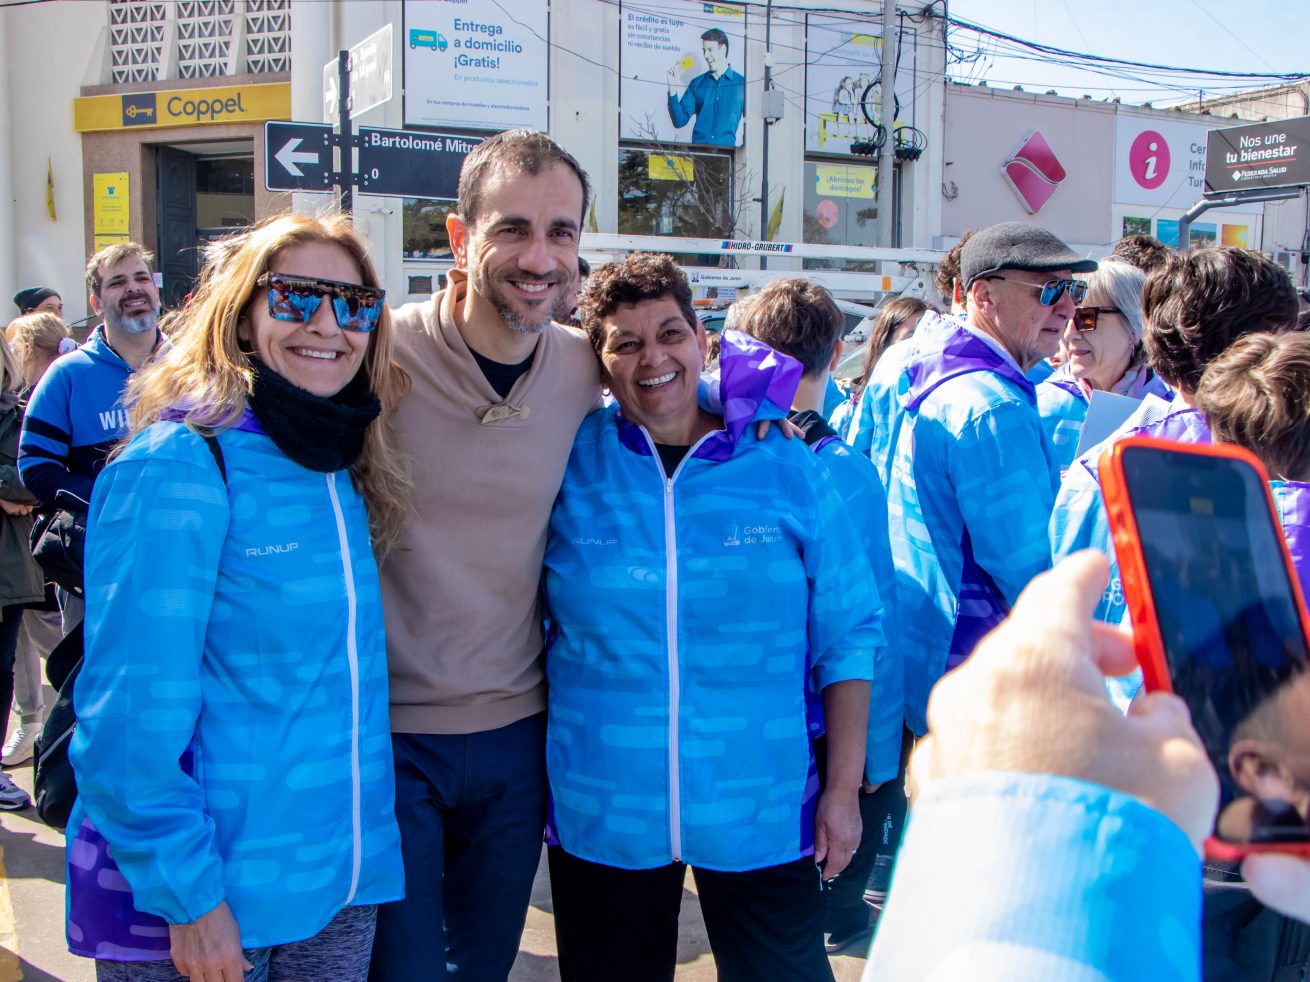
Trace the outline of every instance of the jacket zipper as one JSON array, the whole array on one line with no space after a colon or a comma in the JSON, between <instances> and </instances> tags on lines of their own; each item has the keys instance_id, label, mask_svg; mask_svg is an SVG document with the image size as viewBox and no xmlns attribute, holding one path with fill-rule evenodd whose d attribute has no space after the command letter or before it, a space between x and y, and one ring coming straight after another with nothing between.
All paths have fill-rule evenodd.
<instances>
[{"instance_id":1,"label":"jacket zipper","mask_svg":"<svg viewBox=\"0 0 1310 982\"><path fill-rule=\"evenodd\" d=\"M667 667L669 679L669 725L668 758L670 793L670 848L673 862L682 862L680 781L680 739L679 735L680 709L680 656L678 642L678 581L676 531L674 512L674 483L684 466L711 433L704 436L690 447L672 474L664 478L664 494L663 498L666 559L666 589L665 612L667 643ZM655 442L645 427L640 427L649 445L654 461L663 475L663 467Z\"/></svg>"},{"instance_id":2,"label":"jacket zipper","mask_svg":"<svg viewBox=\"0 0 1310 982\"><path fill-rule=\"evenodd\" d=\"M362 856L361 782L359 752L359 671L356 632L356 593L348 538L343 514L336 488L336 473L329 473L327 477L328 489L336 523L348 606L347 629L347 650L351 687L351 770L352 792L352 836L353 842L351 880L346 905L353 900L358 887Z\"/></svg>"}]
</instances>

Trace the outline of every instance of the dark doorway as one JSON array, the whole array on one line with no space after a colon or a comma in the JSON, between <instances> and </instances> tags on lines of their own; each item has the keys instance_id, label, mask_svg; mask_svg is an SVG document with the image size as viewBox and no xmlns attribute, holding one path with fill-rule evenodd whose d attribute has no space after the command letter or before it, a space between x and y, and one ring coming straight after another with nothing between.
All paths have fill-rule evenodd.
<instances>
[{"instance_id":1,"label":"dark doorway","mask_svg":"<svg viewBox=\"0 0 1310 982\"><path fill-rule=\"evenodd\" d=\"M157 197L159 269L164 279L160 297L166 307L178 307L195 287L206 243L248 226L254 221L254 172L253 149L248 141L157 147Z\"/></svg>"},{"instance_id":2,"label":"dark doorway","mask_svg":"<svg viewBox=\"0 0 1310 982\"><path fill-rule=\"evenodd\" d=\"M196 197L196 155L173 148L160 146L157 150L158 267L163 279L161 299L165 308L178 307L192 289L198 273Z\"/></svg>"}]
</instances>

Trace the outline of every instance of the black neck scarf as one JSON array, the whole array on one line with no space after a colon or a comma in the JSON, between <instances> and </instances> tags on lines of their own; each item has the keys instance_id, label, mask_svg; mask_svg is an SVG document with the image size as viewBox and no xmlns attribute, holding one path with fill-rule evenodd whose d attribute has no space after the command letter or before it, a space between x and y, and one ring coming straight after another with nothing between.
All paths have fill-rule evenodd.
<instances>
[{"instance_id":1,"label":"black neck scarf","mask_svg":"<svg viewBox=\"0 0 1310 982\"><path fill-rule=\"evenodd\" d=\"M321 397L299 387L256 358L250 358L254 372L253 385L248 401L249 407L265 432L287 457L309 470L326 474L352 466L362 451L367 428L380 414L381 404L369 387L368 375L362 368L342 390L330 397Z\"/></svg>"}]
</instances>

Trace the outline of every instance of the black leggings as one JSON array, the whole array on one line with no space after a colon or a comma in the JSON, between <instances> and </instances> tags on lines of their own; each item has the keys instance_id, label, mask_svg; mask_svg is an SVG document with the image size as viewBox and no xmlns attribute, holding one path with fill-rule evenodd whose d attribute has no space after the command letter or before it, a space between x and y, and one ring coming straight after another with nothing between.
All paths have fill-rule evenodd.
<instances>
[{"instance_id":1,"label":"black leggings","mask_svg":"<svg viewBox=\"0 0 1310 982\"><path fill-rule=\"evenodd\" d=\"M0 743L7 737L7 728L14 689L14 673L16 649L24 611L27 604L16 604L0 607L0 705L4 708L0 721Z\"/></svg>"}]
</instances>

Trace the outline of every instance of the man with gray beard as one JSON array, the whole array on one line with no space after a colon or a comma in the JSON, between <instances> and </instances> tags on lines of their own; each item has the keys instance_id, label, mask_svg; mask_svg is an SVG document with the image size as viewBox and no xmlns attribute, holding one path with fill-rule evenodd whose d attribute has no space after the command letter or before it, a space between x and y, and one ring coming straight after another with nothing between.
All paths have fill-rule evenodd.
<instances>
[{"instance_id":1,"label":"man with gray beard","mask_svg":"<svg viewBox=\"0 0 1310 982\"><path fill-rule=\"evenodd\" d=\"M579 270L578 244L589 193L587 177L573 157L543 134L518 129L489 138L468 155L462 170L456 211L446 221L456 262L441 293L394 311L395 357L413 383L394 420L401 446L412 461L414 513L381 566L390 680L390 707L398 821L405 867L406 899L379 907L370 977L379 982L440 979L503 982L515 959L541 849L545 814L545 686L538 592L547 525L578 426L600 395L598 362L585 336L556 322L570 314Z\"/></svg>"},{"instance_id":2,"label":"man with gray beard","mask_svg":"<svg viewBox=\"0 0 1310 982\"><path fill-rule=\"evenodd\" d=\"M100 250L87 262L86 279L92 309L104 319L82 347L56 360L34 389L28 403L20 439L18 465L21 481L39 501L49 504L62 489L89 503L95 479L103 468L110 449L127 433L127 413L120 400L128 379L154 352L162 337L158 329L159 296L149 264L153 257L138 243L124 242ZM65 633L81 618L81 598L61 596Z\"/></svg>"},{"instance_id":3,"label":"man with gray beard","mask_svg":"<svg viewBox=\"0 0 1310 982\"><path fill-rule=\"evenodd\" d=\"M86 277L92 309L104 319L80 349L58 359L40 380L29 401L20 442L19 467L23 483L41 502L52 502L57 492L64 489L89 502L94 481L103 466L108 452L126 432L126 411L119 400L129 377L146 361L161 340L158 328L159 296L149 264L152 257L138 244L127 241L99 250L88 263Z\"/></svg>"}]
</instances>

